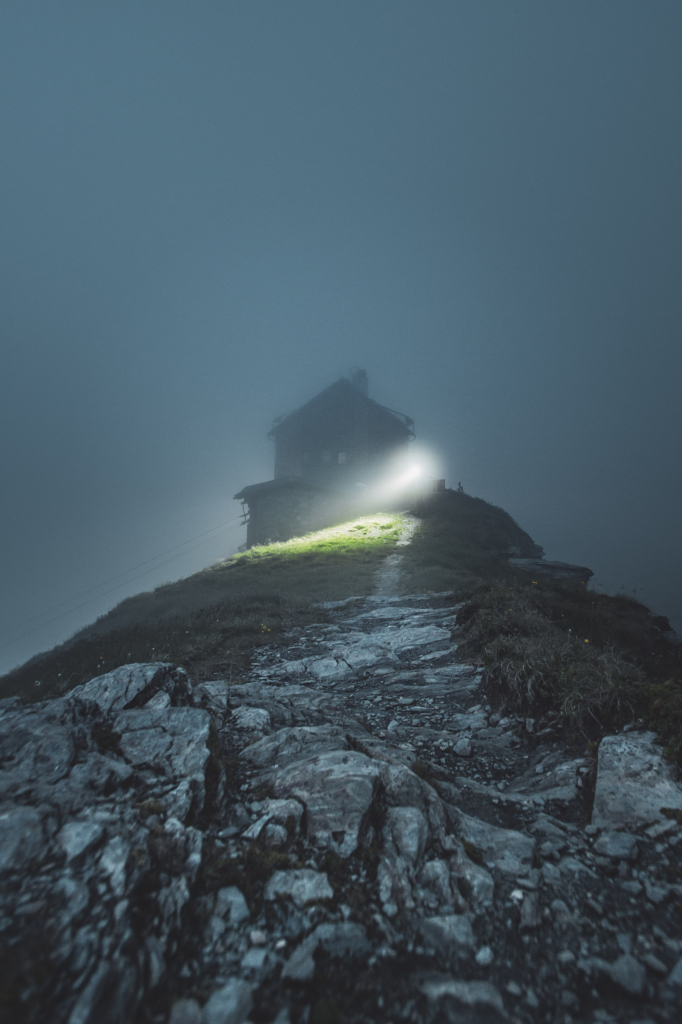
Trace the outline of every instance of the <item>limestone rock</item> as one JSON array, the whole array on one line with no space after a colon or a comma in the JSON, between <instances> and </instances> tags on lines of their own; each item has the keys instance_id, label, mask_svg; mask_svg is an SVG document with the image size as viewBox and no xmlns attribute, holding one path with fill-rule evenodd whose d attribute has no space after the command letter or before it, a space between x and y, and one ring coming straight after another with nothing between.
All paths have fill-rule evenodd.
<instances>
[{"instance_id":1,"label":"limestone rock","mask_svg":"<svg viewBox=\"0 0 682 1024\"><path fill-rule=\"evenodd\" d=\"M345 733L337 726L324 725L320 726L299 726L282 729L242 750L241 756L260 768L281 768L300 759L332 750L346 750L348 746Z\"/></svg>"},{"instance_id":2,"label":"limestone rock","mask_svg":"<svg viewBox=\"0 0 682 1024\"><path fill-rule=\"evenodd\" d=\"M168 1022L168 1024L201 1024L202 1020L202 1012L198 1003L193 999L180 999L173 1004Z\"/></svg>"},{"instance_id":3,"label":"limestone rock","mask_svg":"<svg viewBox=\"0 0 682 1024\"><path fill-rule=\"evenodd\" d=\"M287 769L278 771L273 780L273 787L278 797L294 797L304 805L307 813L307 836L314 845L329 849L343 857L351 856L358 844L359 835L378 788L380 776L380 764L358 751L336 750L293 763Z\"/></svg>"},{"instance_id":4,"label":"limestone rock","mask_svg":"<svg viewBox=\"0 0 682 1024\"><path fill-rule=\"evenodd\" d=\"M290 897L297 906L302 908L309 903L333 897L333 891L330 885L326 874L309 869L297 869L299 870L276 871L266 885L264 896L266 900L272 901L280 897Z\"/></svg>"},{"instance_id":5,"label":"limestone rock","mask_svg":"<svg viewBox=\"0 0 682 1024\"><path fill-rule=\"evenodd\" d=\"M549 756L542 765L543 771L538 773L535 767L512 781L504 793L507 799L512 795L531 797L534 802L545 801L571 802L579 796L579 770L586 764L583 758L564 760L562 753Z\"/></svg>"},{"instance_id":6,"label":"limestone rock","mask_svg":"<svg viewBox=\"0 0 682 1024\"><path fill-rule=\"evenodd\" d=\"M191 692L185 671L170 664L160 662L145 664L136 663L123 666L111 672L95 678L71 690L68 697L69 701L92 701L103 711L119 711L134 706L141 707L161 690L167 692L169 696L186 696Z\"/></svg>"},{"instance_id":7,"label":"limestone rock","mask_svg":"<svg viewBox=\"0 0 682 1024\"><path fill-rule=\"evenodd\" d=\"M635 828L643 824L650 824L663 818L662 807L682 811L682 788L672 778L670 767L663 759L660 748L655 745L656 734L651 732L623 734L605 737L600 744L592 823L602 829Z\"/></svg>"},{"instance_id":8,"label":"limestone rock","mask_svg":"<svg viewBox=\"0 0 682 1024\"><path fill-rule=\"evenodd\" d=\"M491 1023L500 1020L506 1020L502 998L494 986L487 982L475 981L466 982L446 977L425 981L421 987L429 1002L436 1003L448 998L464 1007L473 1008L481 1008L493 1012L497 1015L489 1019Z\"/></svg>"},{"instance_id":9,"label":"limestone rock","mask_svg":"<svg viewBox=\"0 0 682 1024\"><path fill-rule=\"evenodd\" d=\"M645 968L632 955L624 954L611 964L609 973L613 981L622 989L632 995L637 996L642 994L646 978Z\"/></svg>"},{"instance_id":10,"label":"limestone rock","mask_svg":"<svg viewBox=\"0 0 682 1024\"><path fill-rule=\"evenodd\" d=\"M676 963L670 972L667 979L668 984L678 989L682 989L682 956Z\"/></svg>"},{"instance_id":11,"label":"limestone rock","mask_svg":"<svg viewBox=\"0 0 682 1024\"><path fill-rule=\"evenodd\" d=\"M85 820L70 821L65 824L57 836L58 841L65 851L67 862L78 856L91 847L101 838L104 830L103 824L99 821L86 818Z\"/></svg>"},{"instance_id":12,"label":"limestone rock","mask_svg":"<svg viewBox=\"0 0 682 1024\"><path fill-rule=\"evenodd\" d=\"M44 850L44 835L40 816L34 808L17 806L3 808L0 812L0 871L11 869L23 869L40 857Z\"/></svg>"},{"instance_id":13,"label":"limestone rock","mask_svg":"<svg viewBox=\"0 0 682 1024\"><path fill-rule=\"evenodd\" d=\"M495 867L504 874L516 877L526 875L532 866L535 847L534 840L516 831L497 827L457 811L456 818L458 835L465 841L481 852L484 864L489 868Z\"/></svg>"},{"instance_id":14,"label":"limestone rock","mask_svg":"<svg viewBox=\"0 0 682 1024\"><path fill-rule=\"evenodd\" d=\"M454 892L451 882L449 865L444 859L434 859L423 864L419 879L420 885L434 894L438 906L451 908L456 905L458 909L465 909L460 904L459 894L455 886Z\"/></svg>"},{"instance_id":15,"label":"limestone rock","mask_svg":"<svg viewBox=\"0 0 682 1024\"><path fill-rule=\"evenodd\" d=\"M472 861L461 845L457 843L450 861L451 874L469 902L472 910L476 915L492 907L494 899L495 883L489 871L483 866Z\"/></svg>"},{"instance_id":16,"label":"limestone rock","mask_svg":"<svg viewBox=\"0 0 682 1024\"><path fill-rule=\"evenodd\" d=\"M438 915L423 919L418 924L426 943L444 951L450 953L465 949L470 949L474 943L473 929L469 920L465 915L449 914L445 915Z\"/></svg>"},{"instance_id":17,"label":"limestone rock","mask_svg":"<svg viewBox=\"0 0 682 1024\"><path fill-rule=\"evenodd\" d=\"M237 728L244 730L258 731L263 732L269 732L271 727L271 721L269 713L265 709L246 706L242 705L233 712L233 721Z\"/></svg>"},{"instance_id":18,"label":"limestone rock","mask_svg":"<svg viewBox=\"0 0 682 1024\"><path fill-rule=\"evenodd\" d=\"M627 860L636 860L638 853L638 849L636 837L627 833L607 831L603 833L597 840L594 845L594 849L596 853L602 856Z\"/></svg>"},{"instance_id":19,"label":"limestone rock","mask_svg":"<svg viewBox=\"0 0 682 1024\"><path fill-rule=\"evenodd\" d=\"M312 676L320 682L332 686L338 682L353 676L353 669L344 661L330 657L313 661L309 664L308 670Z\"/></svg>"},{"instance_id":20,"label":"limestone rock","mask_svg":"<svg viewBox=\"0 0 682 1024\"><path fill-rule=\"evenodd\" d=\"M35 1006L33 1024L49 1015L62 1024L152 1019L166 1003L172 1024L244 1024L250 1015L286 1024L308 1006L316 1020L326 996L300 988L314 979L318 961L330 980L329 996L346 1015L349 989L361 1017L497 1024L506 1019L500 990L519 1015L589 1018L595 991L604 984L615 1015L629 1016L633 997L642 1019L674 1003L682 967L671 965L680 953L675 906L682 889L673 879L682 837L673 812L637 828L621 821L581 828L582 760L572 760L559 737L534 726L530 769L520 719L487 706L479 667L459 663L449 598L423 596L359 600L328 609L334 622L287 635L287 662L279 644L256 649L247 681L214 680L191 687L184 675L163 664L126 666L63 698L25 707L18 700L0 701L0 913L4 969L21 1002L16 1019ZM675 807L676 783L657 768L653 788L664 782L663 806ZM469 760L456 756L456 743L474 737ZM608 761L608 739L599 754L602 790ZM651 777L641 772L636 785L652 794ZM611 906L617 908L617 934L607 925ZM203 1011L195 993L211 994ZM627 741L647 745L639 733ZM592 979L581 986L576 971Z\"/></svg>"},{"instance_id":21,"label":"limestone rock","mask_svg":"<svg viewBox=\"0 0 682 1024\"><path fill-rule=\"evenodd\" d=\"M237 925L250 917L247 903L240 889L235 886L228 886L220 889L217 894L214 913L222 918L228 918L232 925Z\"/></svg>"},{"instance_id":22,"label":"limestone rock","mask_svg":"<svg viewBox=\"0 0 682 1024\"><path fill-rule=\"evenodd\" d=\"M87 723L91 717L85 709L77 709L60 699L25 708L13 701L0 701L0 758L3 768L0 778L0 799L11 799L13 794L22 790L22 800L37 787L51 786L68 775L75 759L74 726L80 722Z\"/></svg>"},{"instance_id":23,"label":"limestone rock","mask_svg":"<svg viewBox=\"0 0 682 1024\"><path fill-rule=\"evenodd\" d=\"M386 829L390 834L398 853L404 857L408 863L414 865L421 859L429 833L428 822L422 811L415 807L390 807L387 813Z\"/></svg>"},{"instance_id":24,"label":"limestone rock","mask_svg":"<svg viewBox=\"0 0 682 1024\"><path fill-rule=\"evenodd\" d=\"M202 1024L242 1024L247 1018L253 1003L251 986L246 982L237 978L231 978L226 984L212 994L204 1007L202 1017Z\"/></svg>"}]
</instances>

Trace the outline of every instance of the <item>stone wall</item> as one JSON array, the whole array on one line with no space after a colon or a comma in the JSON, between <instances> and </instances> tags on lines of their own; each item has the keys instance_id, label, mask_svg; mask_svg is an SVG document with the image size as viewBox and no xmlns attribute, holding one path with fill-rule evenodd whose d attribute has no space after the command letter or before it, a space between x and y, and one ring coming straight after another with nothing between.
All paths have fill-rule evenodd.
<instances>
[{"instance_id":1,"label":"stone wall","mask_svg":"<svg viewBox=\"0 0 682 1024\"><path fill-rule=\"evenodd\" d=\"M271 491L253 497L250 503L250 517L247 529L247 547L290 539L332 525L341 520L358 514L351 499L343 495L299 487L291 487Z\"/></svg>"}]
</instances>

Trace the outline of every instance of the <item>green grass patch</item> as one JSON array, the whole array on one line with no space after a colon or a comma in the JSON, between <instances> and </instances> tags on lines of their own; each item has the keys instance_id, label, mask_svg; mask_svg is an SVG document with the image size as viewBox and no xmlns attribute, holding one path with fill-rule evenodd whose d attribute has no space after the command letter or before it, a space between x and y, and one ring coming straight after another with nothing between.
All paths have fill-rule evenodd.
<instances>
[{"instance_id":1,"label":"green grass patch","mask_svg":"<svg viewBox=\"0 0 682 1024\"><path fill-rule=\"evenodd\" d=\"M301 559L323 561L330 556L366 555L374 553L385 556L387 546L395 543L399 538L404 525L403 517L399 514L380 513L331 527L283 542L277 542L267 545L257 546L230 559L228 565L237 570L273 561L281 566L297 563Z\"/></svg>"}]
</instances>

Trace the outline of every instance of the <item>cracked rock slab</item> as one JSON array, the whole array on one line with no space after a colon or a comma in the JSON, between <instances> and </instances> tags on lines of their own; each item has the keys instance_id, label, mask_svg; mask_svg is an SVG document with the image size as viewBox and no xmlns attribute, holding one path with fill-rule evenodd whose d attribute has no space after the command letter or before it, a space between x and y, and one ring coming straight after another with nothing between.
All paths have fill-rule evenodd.
<instances>
[{"instance_id":1,"label":"cracked rock slab","mask_svg":"<svg viewBox=\"0 0 682 1024\"><path fill-rule=\"evenodd\" d=\"M276 871L268 882L265 888L264 898L268 901L273 901L280 897L289 897L301 909L310 903L332 898L333 892L328 880L326 873L318 872L311 869L297 869L299 870Z\"/></svg>"},{"instance_id":2,"label":"cracked rock slab","mask_svg":"<svg viewBox=\"0 0 682 1024\"><path fill-rule=\"evenodd\" d=\"M419 925L419 929L427 943L446 952L456 952L463 949L471 949L474 944L474 935L470 921L465 915L445 914L422 919Z\"/></svg>"},{"instance_id":3,"label":"cracked rock slab","mask_svg":"<svg viewBox=\"0 0 682 1024\"><path fill-rule=\"evenodd\" d=\"M650 824L663 819L663 808L682 811L682 788L673 780L670 768L662 758L660 747L655 745L656 733L644 732L605 737L600 743L592 823L601 829L635 828L643 824Z\"/></svg>"},{"instance_id":4,"label":"cracked rock slab","mask_svg":"<svg viewBox=\"0 0 682 1024\"><path fill-rule=\"evenodd\" d=\"M138 768L146 767L174 778L184 780L202 776L208 755L207 741L210 724L209 714L205 710L181 707L182 708L150 709L144 708L138 711L122 711L114 721L114 729L121 733L120 747L127 762Z\"/></svg>"},{"instance_id":5,"label":"cracked rock slab","mask_svg":"<svg viewBox=\"0 0 682 1024\"><path fill-rule=\"evenodd\" d=\"M480 853L487 868L496 868L505 875L517 877L527 875L532 868L535 849L535 841L519 832L495 826L457 811L457 832L461 839L471 844Z\"/></svg>"},{"instance_id":6,"label":"cracked rock slab","mask_svg":"<svg viewBox=\"0 0 682 1024\"><path fill-rule=\"evenodd\" d=\"M324 725L322 726L297 726L281 729L270 736L243 749L240 755L258 767L265 768L282 767L307 757L332 750L347 750L348 744L344 731L336 726Z\"/></svg>"},{"instance_id":7,"label":"cracked rock slab","mask_svg":"<svg viewBox=\"0 0 682 1024\"><path fill-rule=\"evenodd\" d=\"M294 797L305 806L307 813L307 837L314 845L331 850L344 858L350 856L357 847L360 832L373 801L379 785L381 767L379 763L359 752L338 750L315 756L292 764L285 770L279 770L273 778L273 787L278 798Z\"/></svg>"},{"instance_id":8,"label":"cracked rock slab","mask_svg":"<svg viewBox=\"0 0 682 1024\"><path fill-rule=\"evenodd\" d=\"M38 859L43 851L44 838L40 815L34 808L20 806L16 807L7 807L0 810L0 871L23 868L27 866L34 860Z\"/></svg>"},{"instance_id":9,"label":"cracked rock slab","mask_svg":"<svg viewBox=\"0 0 682 1024\"><path fill-rule=\"evenodd\" d=\"M496 988L488 982L478 981L460 981L450 978L437 978L422 982L422 990L430 1002L437 1002L449 998L460 1006L494 1011L496 1015L488 1019L492 1022L507 1020L502 999Z\"/></svg>"},{"instance_id":10,"label":"cracked rock slab","mask_svg":"<svg viewBox=\"0 0 682 1024\"><path fill-rule=\"evenodd\" d=\"M80 700L93 702L103 711L121 711L136 703L140 706L162 690L170 694L175 692L179 686L187 689L187 677L185 672L168 663L134 663L122 666L109 673L97 677L73 689L68 696L69 701Z\"/></svg>"}]
</instances>

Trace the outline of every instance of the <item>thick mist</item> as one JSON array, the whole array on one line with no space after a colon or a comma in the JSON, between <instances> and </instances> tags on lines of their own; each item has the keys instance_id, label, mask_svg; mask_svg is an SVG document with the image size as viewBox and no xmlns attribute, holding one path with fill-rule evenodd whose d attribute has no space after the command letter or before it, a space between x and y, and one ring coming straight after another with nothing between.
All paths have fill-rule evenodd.
<instances>
[{"instance_id":1,"label":"thick mist","mask_svg":"<svg viewBox=\"0 0 682 1024\"><path fill-rule=\"evenodd\" d=\"M2 536L0 672L63 639L128 595L190 573L233 552L245 539L235 492L273 476L273 449L266 436L273 417L295 408L354 366L367 368L371 398L414 417L418 441L433 455L449 484L504 507L551 557L591 566L597 586L632 593L682 628L680 368L682 308L681 83L682 10L677 2L423 2L155 3L7 3L0 12L0 111L3 160L0 253Z\"/></svg>"}]
</instances>

